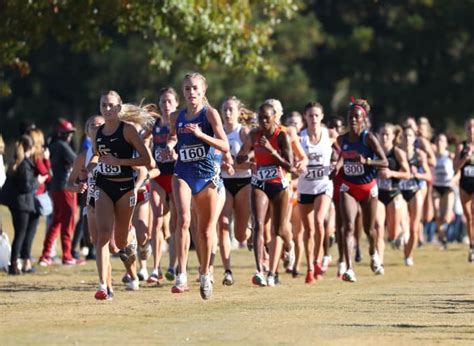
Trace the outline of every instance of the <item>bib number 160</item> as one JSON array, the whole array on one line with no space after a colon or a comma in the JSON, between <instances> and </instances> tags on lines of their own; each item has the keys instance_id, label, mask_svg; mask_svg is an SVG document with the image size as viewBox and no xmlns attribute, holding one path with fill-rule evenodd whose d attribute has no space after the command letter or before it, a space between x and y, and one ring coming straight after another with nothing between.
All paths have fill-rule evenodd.
<instances>
[{"instance_id":1,"label":"bib number 160","mask_svg":"<svg viewBox=\"0 0 474 346\"><path fill-rule=\"evenodd\" d=\"M184 148L180 149L179 153L180 159L183 162L188 162L197 161L202 159L205 158L206 154L204 146L198 146L196 147L192 147Z\"/></svg>"}]
</instances>

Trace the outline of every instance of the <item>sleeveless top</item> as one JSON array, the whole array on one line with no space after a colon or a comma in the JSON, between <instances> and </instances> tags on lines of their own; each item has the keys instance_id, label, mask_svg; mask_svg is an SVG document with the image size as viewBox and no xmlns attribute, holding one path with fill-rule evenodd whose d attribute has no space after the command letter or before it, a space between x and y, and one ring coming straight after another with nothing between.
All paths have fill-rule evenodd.
<instances>
[{"instance_id":1,"label":"sleeveless top","mask_svg":"<svg viewBox=\"0 0 474 346\"><path fill-rule=\"evenodd\" d=\"M377 182L379 190L398 190L399 186L399 179L395 178L377 178ZM400 165L395 155L395 151L393 147L386 156L388 161L388 168L392 171L399 171L400 169Z\"/></svg>"},{"instance_id":2,"label":"sleeveless top","mask_svg":"<svg viewBox=\"0 0 474 346\"><path fill-rule=\"evenodd\" d=\"M469 160L465 163L461 169L460 186L463 187L474 187L474 154L472 154ZM466 140L463 143L463 151L468 151L469 147L469 145Z\"/></svg>"},{"instance_id":3,"label":"sleeveless top","mask_svg":"<svg viewBox=\"0 0 474 346\"><path fill-rule=\"evenodd\" d=\"M419 179L415 178L409 178L411 179L404 180L400 180L399 182L399 186L401 190L418 190L420 187L420 183ZM409 168L410 166L410 172L412 171L411 167L416 167L419 172L421 168L421 164L419 161L418 156L415 148L415 150L411 158L408 158Z\"/></svg>"},{"instance_id":4,"label":"sleeveless top","mask_svg":"<svg viewBox=\"0 0 474 346\"><path fill-rule=\"evenodd\" d=\"M238 124L236 128L231 132L227 134L228 142L229 140L230 152L234 161L238 153L243 144L243 143L240 137L240 133L242 128L242 124ZM232 176L228 175L224 170L222 173L222 177L226 179L239 178L247 178L251 177L251 170L249 169L241 170L243 169L235 169L235 174Z\"/></svg>"},{"instance_id":5,"label":"sleeveless top","mask_svg":"<svg viewBox=\"0 0 474 346\"><path fill-rule=\"evenodd\" d=\"M343 179L351 183L359 185L372 182L376 175L376 168L372 166L362 164L353 160L357 155L361 155L366 158L375 159L375 154L372 149L369 148L366 143L366 138L369 133L366 129L360 135L358 141L352 143L348 141L348 135L343 136L341 148L341 154L343 158Z\"/></svg>"},{"instance_id":6,"label":"sleeveless top","mask_svg":"<svg viewBox=\"0 0 474 346\"><path fill-rule=\"evenodd\" d=\"M161 126L161 122L160 119L157 119L152 130L153 146L153 152L154 158L160 171L160 175L165 176L173 175L175 162L173 159L164 154L166 149L166 144L169 136L170 130L170 125L165 125Z\"/></svg>"},{"instance_id":7,"label":"sleeveless top","mask_svg":"<svg viewBox=\"0 0 474 346\"><path fill-rule=\"evenodd\" d=\"M332 147L328 132L326 128L321 128L321 134L319 142L315 144L311 143L310 138L306 129L301 131L300 136L301 144L308 158L307 172L299 176L298 181L298 192L304 194L316 194L322 185L326 185L330 183L329 176L331 169L331 161Z\"/></svg>"},{"instance_id":8,"label":"sleeveless top","mask_svg":"<svg viewBox=\"0 0 474 346\"><path fill-rule=\"evenodd\" d=\"M278 164L278 162L269 151L259 144L260 138L265 135L262 130L257 130L253 145L255 157L256 169L253 174L253 178L260 182L274 184L287 184L287 180L285 176L287 172ZM278 141L278 137L282 129L278 126L272 136L268 139L273 148L281 155L281 149Z\"/></svg>"},{"instance_id":9,"label":"sleeveless top","mask_svg":"<svg viewBox=\"0 0 474 346\"><path fill-rule=\"evenodd\" d=\"M434 168L434 175L433 186L442 186L447 187L451 186L451 183L454 176L454 171L453 162L449 155L448 151L444 155L436 156L436 164Z\"/></svg>"},{"instance_id":10,"label":"sleeveless top","mask_svg":"<svg viewBox=\"0 0 474 346\"><path fill-rule=\"evenodd\" d=\"M120 159L128 159L133 157L134 147L126 141L124 135L124 129L125 123L121 121L116 131L110 135L106 136L103 132L104 125L100 126L97 132L96 141L97 149L100 156L108 154L112 155ZM133 178L133 170L131 166L117 166L109 165L99 162L96 168L97 173L109 178Z\"/></svg>"},{"instance_id":11,"label":"sleeveless top","mask_svg":"<svg viewBox=\"0 0 474 346\"><path fill-rule=\"evenodd\" d=\"M203 133L213 137L214 133L211 125L207 119L207 107L204 107L194 119L188 120L185 117L187 110L185 109L180 112L176 120L177 142L176 149L178 156L175 167L175 174L181 177L185 177L197 179L206 179L214 177L217 173L215 166L215 161L214 156L215 148L204 142L198 138L192 133L187 130L186 124L198 124Z\"/></svg>"}]
</instances>

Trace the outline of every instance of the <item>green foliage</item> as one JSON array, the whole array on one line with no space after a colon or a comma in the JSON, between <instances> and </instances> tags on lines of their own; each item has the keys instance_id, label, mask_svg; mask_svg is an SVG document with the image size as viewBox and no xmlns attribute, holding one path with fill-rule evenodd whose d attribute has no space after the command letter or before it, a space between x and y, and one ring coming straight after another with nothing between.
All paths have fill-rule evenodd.
<instances>
[{"instance_id":1,"label":"green foliage","mask_svg":"<svg viewBox=\"0 0 474 346\"><path fill-rule=\"evenodd\" d=\"M43 45L47 38L51 37L61 43L69 43L75 51L103 50L110 47L116 33L126 36L137 32L146 41L143 48L149 52L149 63L152 67L169 72L176 53L189 59L198 66L207 67L212 60L229 67L234 67L255 73L262 70L275 73L275 68L265 60L265 54L271 47L270 37L281 20L293 17L298 8L292 0L236 1L208 0L162 0L154 1L124 0L84 1L62 0L34 0L26 1L6 0L0 3L0 20L3 24L0 28L0 74L7 68L17 68L23 76L30 71L26 59L31 51ZM1 85L0 90L6 91Z\"/></svg>"}]
</instances>

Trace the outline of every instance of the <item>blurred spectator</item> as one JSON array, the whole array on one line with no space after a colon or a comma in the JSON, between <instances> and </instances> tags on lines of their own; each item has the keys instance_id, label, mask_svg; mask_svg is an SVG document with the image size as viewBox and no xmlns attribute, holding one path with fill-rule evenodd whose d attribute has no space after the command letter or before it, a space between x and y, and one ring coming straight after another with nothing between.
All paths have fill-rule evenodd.
<instances>
[{"instance_id":1,"label":"blurred spectator","mask_svg":"<svg viewBox=\"0 0 474 346\"><path fill-rule=\"evenodd\" d=\"M47 177L39 174L35 179L35 166L31 159L35 151L32 138L27 135L23 135L20 139L16 146L15 161L9 168L7 181L1 193L8 197L6 203L11 211L14 230L14 236L12 246L9 274L13 275L17 275L21 273L18 260L21 250L21 256L29 259L29 252L31 252L31 246L28 250L28 245L26 239L30 239L30 233L36 230L37 224L36 210L34 197L34 193L38 186L46 181ZM31 272L31 265L29 269Z\"/></svg>"},{"instance_id":2,"label":"blurred spectator","mask_svg":"<svg viewBox=\"0 0 474 346\"><path fill-rule=\"evenodd\" d=\"M51 160L53 175L50 185L50 189L53 200L53 219L51 224L48 229L44 243L42 255L40 261L40 266L47 266L52 264L51 253L51 249L60 232L61 237L61 242L63 253L62 262L66 265L73 265L79 262L72 257L71 248L71 242L74 229L75 217L77 206L77 200L76 193L64 190L66 183L76 156L70 145L73 135L76 130L71 122L61 118L58 123L57 132L57 140L50 144Z\"/></svg>"}]
</instances>

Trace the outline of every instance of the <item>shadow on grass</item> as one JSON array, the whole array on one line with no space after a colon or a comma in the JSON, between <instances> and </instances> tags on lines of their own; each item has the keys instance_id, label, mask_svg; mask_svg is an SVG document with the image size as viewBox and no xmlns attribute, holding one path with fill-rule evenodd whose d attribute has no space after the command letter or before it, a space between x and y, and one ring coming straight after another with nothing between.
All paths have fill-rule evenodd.
<instances>
[{"instance_id":1,"label":"shadow on grass","mask_svg":"<svg viewBox=\"0 0 474 346\"><path fill-rule=\"evenodd\" d=\"M85 283L80 286L67 286L53 285L34 283L28 283L8 282L4 282L0 284L0 292L8 293L19 292L44 292L67 291L89 291L95 287L92 283L89 284Z\"/></svg>"}]
</instances>

